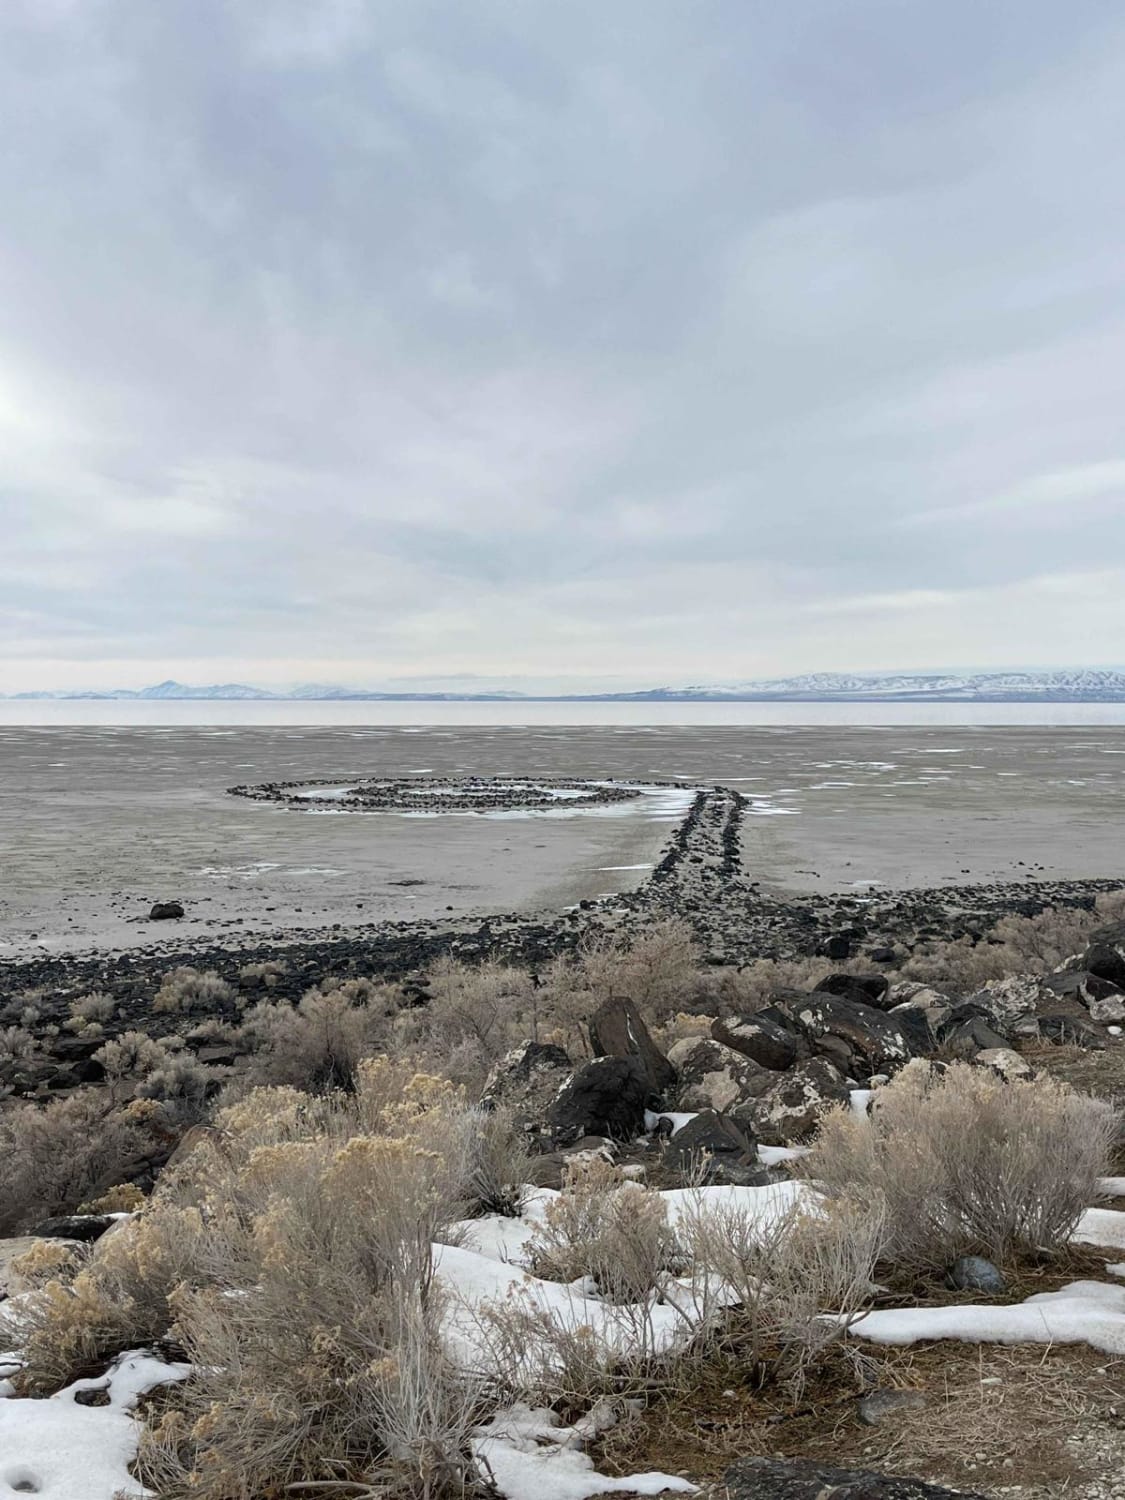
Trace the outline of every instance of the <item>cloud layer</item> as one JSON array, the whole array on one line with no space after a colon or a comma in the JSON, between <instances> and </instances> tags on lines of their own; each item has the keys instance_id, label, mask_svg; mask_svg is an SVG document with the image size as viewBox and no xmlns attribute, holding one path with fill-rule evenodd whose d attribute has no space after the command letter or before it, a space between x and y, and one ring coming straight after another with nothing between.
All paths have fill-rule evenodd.
<instances>
[{"instance_id":1,"label":"cloud layer","mask_svg":"<svg viewBox=\"0 0 1125 1500\"><path fill-rule=\"evenodd\" d=\"M698 681L820 670L1120 662L1125 653L1125 448L1120 389L1125 356L1125 18L1113 3L1028 0L904 7L895 0L804 0L800 6L573 0L564 5L358 0L231 5L225 0L16 0L0 9L0 454L0 690L188 679L389 681L473 674L542 680Z\"/></svg>"}]
</instances>

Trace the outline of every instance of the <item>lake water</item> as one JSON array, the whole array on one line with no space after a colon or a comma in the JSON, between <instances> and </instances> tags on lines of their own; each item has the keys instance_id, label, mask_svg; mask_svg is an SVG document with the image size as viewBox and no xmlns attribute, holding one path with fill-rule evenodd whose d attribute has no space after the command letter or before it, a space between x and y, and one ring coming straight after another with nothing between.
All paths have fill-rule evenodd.
<instances>
[{"instance_id":1,"label":"lake water","mask_svg":"<svg viewBox=\"0 0 1125 1500\"><path fill-rule=\"evenodd\" d=\"M1125 703L846 703L754 702L736 703L516 702L332 702L149 700L0 701L0 726L119 726L407 726L462 727L615 726L634 728L685 726L888 726L1125 726Z\"/></svg>"}]
</instances>

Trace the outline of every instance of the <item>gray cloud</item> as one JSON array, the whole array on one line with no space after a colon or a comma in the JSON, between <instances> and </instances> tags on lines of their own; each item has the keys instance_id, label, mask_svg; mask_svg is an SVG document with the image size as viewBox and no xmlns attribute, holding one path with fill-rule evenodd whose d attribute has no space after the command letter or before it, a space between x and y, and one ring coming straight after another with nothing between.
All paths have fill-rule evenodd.
<instances>
[{"instance_id":1,"label":"gray cloud","mask_svg":"<svg viewBox=\"0 0 1125 1500\"><path fill-rule=\"evenodd\" d=\"M1125 208L1119 147L1125 125L1125 20L1108 0L904 6L893 0L807 0L800 6L577 0L565 6L332 0L236 6L216 0L15 0L0 12L0 513L0 688L144 681L156 675L367 681L462 673L693 680L819 669L1119 661L1125 616L1125 456L1119 378L1125 352Z\"/></svg>"}]
</instances>

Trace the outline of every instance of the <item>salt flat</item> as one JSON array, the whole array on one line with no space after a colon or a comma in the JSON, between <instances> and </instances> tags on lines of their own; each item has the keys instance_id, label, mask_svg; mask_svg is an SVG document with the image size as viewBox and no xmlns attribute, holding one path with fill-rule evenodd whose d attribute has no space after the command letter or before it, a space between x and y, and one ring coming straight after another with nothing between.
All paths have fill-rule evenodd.
<instances>
[{"instance_id":1,"label":"salt flat","mask_svg":"<svg viewBox=\"0 0 1125 1500\"><path fill-rule=\"evenodd\" d=\"M160 931L144 919L152 900L181 899L189 912L175 936L271 933L398 919L556 908L640 883L672 830L685 799L664 792L618 806L492 816L308 813L230 798L225 789L239 783L367 775L537 775L730 785L751 800L742 835L746 873L770 889L823 891L1005 880L1125 877L1125 728L579 726L7 727L0 729L0 844L4 855L0 905L0 955L148 944Z\"/></svg>"}]
</instances>

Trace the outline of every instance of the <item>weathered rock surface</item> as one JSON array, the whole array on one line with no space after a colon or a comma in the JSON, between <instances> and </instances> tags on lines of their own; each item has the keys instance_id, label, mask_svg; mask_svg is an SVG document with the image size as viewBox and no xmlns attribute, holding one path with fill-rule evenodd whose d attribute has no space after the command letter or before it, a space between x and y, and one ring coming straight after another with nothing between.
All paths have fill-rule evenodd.
<instances>
[{"instance_id":1,"label":"weathered rock surface","mask_svg":"<svg viewBox=\"0 0 1125 1500\"><path fill-rule=\"evenodd\" d=\"M845 1102L849 1097L849 1089L843 1074L824 1058L811 1058L784 1074L771 1074L774 1081L762 1095L745 1100L731 1109L735 1118L749 1126L761 1143L771 1145L790 1145L806 1139L815 1129L820 1118L832 1105Z\"/></svg>"},{"instance_id":2,"label":"weathered rock surface","mask_svg":"<svg viewBox=\"0 0 1125 1500\"><path fill-rule=\"evenodd\" d=\"M65 1239L87 1243L94 1242L111 1229L118 1221L112 1214L77 1214L49 1218L36 1225L31 1232L32 1237L54 1239Z\"/></svg>"},{"instance_id":3,"label":"weathered rock surface","mask_svg":"<svg viewBox=\"0 0 1125 1500\"><path fill-rule=\"evenodd\" d=\"M633 1138L643 1132L646 1105L651 1093L645 1069L635 1057L604 1057L595 1059L581 1067L566 1081L547 1111L546 1120L550 1136L557 1144L568 1144L588 1135L606 1136L620 1140Z\"/></svg>"},{"instance_id":4,"label":"weathered rock surface","mask_svg":"<svg viewBox=\"0 0 1125 1500\"><path fill-rule=\"evenodd\" d=\"M912 1478L886 1475L866 1470L842 1469L801 1459L785 1460L747 1457L738 1461L727 1470L724 1477L730 1500L958 1500L984 1500L977 1492L953 1491Z\"/></svg>"},{"instance_id":5,"label":"weathered rock surface","mask_svg":"<svg viewBox=\"0 0 1125 1500\"><path fill-rule=\"evenodd\" d=\"M1007 1081L1032 1078L1033 1070L1026 1060L1016 1051L1007 1047L981 1049L973 1059L976 1065L989 1067Z\"/></svg>"},{"instance_id":6,"label":"weathered rock surface","mask_svg":"<svg viewBox=\"0 0 1125 1500\"><path fill-rule=\"evenodd\" d=\"M552 1103L573 1072L573 1064L565 1051L557 1045L525 1041L502 1057L492 1069L485 1084L481 1099L482 1108L491 1109L502 1105L512 1111L517 1121L527 1127L535 1126L544 1120Z\"/></svg>"},{"instance_id":7,"label":"weathered rock surface","mask_svg":"<svg viewBox=\"0 0 1125 1500\"><path fill-rule=\"evenodd\" d=\"M793 1065L798 1058L798 1042L794 1034L767 1015L759 1013L727 1020L717 1019L712 1023L711 1032L713 1039L768 1069L782 1071Z\"/></svg>"},{"instance_id":8,"label":"weathered rock surface","mask_svg":"<svg viewBox=\"0 0 1125 1500\"><path fill-rule=\"evenodd\" d=\"M635 1004L631 1000L614 998L603 1003L590 1020L589 1029L591 1046L596 1056L635 1057L646 1072L651 1092L661 1094L676 1081L676 1070L655 1043Z\"/></svg>"},{"instance_id":9,"label":"weathered rock surface","mask_svg":"<svg viewBox=\"0 0 1125 1500\"><path fill-rule=\"evenodd\" d=\"M993 1295L1002 1295L1007 1289L1005 1278L998 1268L988 1258L972 1255L966 1255L958 1258L950 1268L946 1276L947 1285L958 1290L974 1290Z\"/></svg>"},{"instance_id":10,"label":"weathered rock surface","mask_svg":"<svg viewBox=\"0 0 1125 1500\"><path fill-rule=\"evenodd\" d=\"M760 1171L753 1134L745 1124L713 1111L703 1111L680 1129L667 1143L664 1160L667 1165L688 1175L701 1164L708 1166L707 1180L747 1183L746 1173L757 1176Z\"/></svg>"},{"instance_id":11,"label":"weathered rock surface","mask_svg":"<svg viewBox=\"0 0 1125 1500\"><path fill-rule=\"evenodd\" d=\"M912 1052L902 1029L891 1015L845 998L830 995L822 997L814 992L805 1003L795 1008L795 1017L813 1040L814 1050L828 1050L823 1044L833 1039L846 1045L856 1062L856 1076L868 1077L874 1072L893 1071L910 1059Z\"/></svg>"},{"instance_id":12,"label":"weathered rock surface","mask_svg":"<svg viewBox=\"0 0 1125 1500\"><path fill-rule=\"evenodd\" d=\"M678 1075L677 1098L681 1110L711 1110L722 1113L739 1103L766 1091L779 1074L712 1038L694 1037L681 1040L670 1049L669 1058Z\"/></svg>"},{"instance_id":13,"label":"weathered rock surface","mask_svg":"<svg viewBox=\"0 0 1125 1500\"><path fill-rule=\"evenodd\" d=\"M890 999L890 984L886 976L877 974L860 976L841 973L827 976L816 985L815 992L831 994L880 1009L890 1009L894 1002Z\"/></svg>"}]
</instances>

